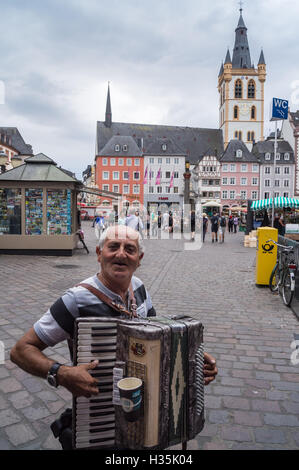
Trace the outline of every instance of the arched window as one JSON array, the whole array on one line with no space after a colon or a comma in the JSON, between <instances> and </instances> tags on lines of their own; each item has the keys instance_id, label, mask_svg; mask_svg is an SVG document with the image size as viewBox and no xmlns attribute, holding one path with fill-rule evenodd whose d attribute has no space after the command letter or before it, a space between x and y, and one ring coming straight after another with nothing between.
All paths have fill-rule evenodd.
<instances>
[{"instance_id":1,"label":"arched window","mask_svg":"<svg viewBox=\"0 0 299 470\"><path fill-rule=\"evenodd\" d=\"M247 136L247 141L252 142L253 142L255 138L255 134L252 130L251 132L249 131L248 131Z\"/></svg>"},{"instance_id":2,"label":"arched window","mask_svg":"<svg viewBox=\"0 0 299 470\"><path fill-rule=\"evenodd\" d=\"M235 139L238 139L238 131L235 131Z\"/></svg>"},{"instance_id":3,"label":"arched window","mask_svg":"<svg viewBox=\"0 0 299 470\"><path fill-rule=\"evenodd\" d=\"M248 98L255 98L255 83L253 79L251 79L248 83Z\"/></svg>"},{"instance_id":4,"label":"arched window","mask_svg":"<svg viewBox=\"0 0 299 470\"><path fill-rule=\"evenodd\" d=\"M248 131L247 136L247 141L250 141L250 137L251 135L250 131Z\"/></svg>"},{"instance_id":5,"label":"arched window","mask_svg":"<svg viewBox=\"0 0 299 470\"><path fill-rule=\"evenodd\" d=\"M251 111L251 119L256 119L256 107L254 106L252 106Z\"/></svg>"},{"instance_id":6,"label":"arched window","mask_svg":"<svg viewBox=\"0 0 299 470\"><path fill-rule=\"evenodd\" d=\"M238 139L241 140L242 140L242 131L239 131L238 134Z\"/></svg>"},{"instance_id":7,"label":"arched window","mask_svg":"<svg viewBox=\"0 0 299 470\"><path fill-rule=\"evenodd\" d=\"M234 119L238 119L239 117L239 110L238 106L234 106Z\"/></svg>"},{"instance_id":8,"label":"arched window","mask_svg":"<svg viewBox=\"0 0 299 470\"><path fill-rule=\"evenodd\" d=\"M251 132L251 141L253 142L255 139L255 133L253 132Z\"/></svg>"},{"instance_id":9,"label":"arched window","mask_svg":"<svg viewBox=\"0 0 299 470\"><path fill-rule=\"evenodd\" d=\"M236 79L235 86L235 98L242 98L242 82L239 78L237 81Z\"/></svg>"}]
</instances>

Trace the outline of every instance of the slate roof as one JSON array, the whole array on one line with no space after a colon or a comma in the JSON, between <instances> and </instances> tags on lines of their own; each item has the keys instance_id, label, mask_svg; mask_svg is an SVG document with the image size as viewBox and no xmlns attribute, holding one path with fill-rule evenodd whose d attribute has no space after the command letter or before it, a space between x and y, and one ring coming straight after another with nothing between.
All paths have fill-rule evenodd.
<instances>
[{"instance_id":1,"label":"slate roof","mask_svg":"<svg viewBox=\"0 0 299 470\"><path fill-rule=\"evenodd\" d=\"M258 163L258 161L257 156L251 153L248 149L244 142L236 139L232 139L229 143L226 149L220 159L221 163L228 162L253 162ZM240 149L241 151L242 149L242 157L237 157L236 155L236 151Z\"/></svg>"},{"instance_id":2,"label":"slate roof","mask_svg":"<svg viewBox=\"0 0 299 470\"><path fill-rule=\"evenodd\" d=\"M252 152L259 160L261 164L265 163L269 164L274 162L274 140L270 139L265 140L257 142L253 145ZM281 156L288 152L290 155L289 160L285 161L282 157L280 160L276 160L276 164L295 163L294 152L291 146L288 141L282 140L278 140L277 143L278 147L277 148L277 152L281 154ZM271 159L266 161L265 157L266 152L271 154Z\"/></svg>"},{"instance_id":3,"label":"slate roof","mask_svg":"<svg viewBox=\"0 0 299 470\"><path fill-rule=\"evenodd\" d=\"M265 60L263 50L261 50L261 52L259 60L258 65L265 65Z\"/></svg>"},{"instance_id":4,"label":"slate roof","mask_svg":"<svg viewBox=\"0 0 299 470\"><path fill-rule=\"evenodd\" d=\"M113 135L108 141L98 155L105 156L115 156L124 157L128 156L133 157L142 157L142 152L133 138L129 136ZM120 150L118 151L115 150L115 145L120 145ZM127 151L123 151L123 145L127 145Z\"/></svg>"},{"instance_id":5,"label":"slate roof","mask_svg":"<svg viewBox=\"0 0 299 470\"><path fill-rule=\"evenodd\" d=\"M5 142L6 141L2 140L4 135L8 136L11 140L11 146L19 152L20 154L25 155L29 155L33 154L32 148L31 145L25 143L25 141L16 127L0 127L0 136L1 134L2 139L0 137L0 143L3 143L5 146Z\"/></svg>"},{"instance_id":6,"label":"slate roof","mask_svg":"<svg viewBox=\"0 0 299 470\"><path fill-rule=\"evenodd\" d=\"M25 159L25 163L0 175L0 181L37 181L60 182L69 182L82 184L80 181L68 175L63 169L57 168L57 164L52 159L41 153Z\"/></svg>"},{"instance_id":7,"label":"slate roof","mask_svg":"<svg viewBox=\"0 0 299 470\"><path fill-rule=\"evenodd\" d=\"M112 137L117 136L123 136L132 137L141 151L141 145L144 154L148 154L155 148L157 151L163 139L168 139L173 147L176 154L185 155L188 160L192 163L196 163L201 155L203 155L210 148L216 149L219 156L223 151L223 137L222 130L218 129L200 128L160 125L112 122L111 127L106 127L104 122L98 121L97 124L96 150L96 155L103 155L103 149ZM162 155L160 149L158 155Z\"/></svg>"},{"instance_id":8,"label":"slate roof","mask_svg":"<svg viewBox=\"0 0 299 470\"><path fill-rule=\"evenodd\" d=\"M252 64L250 54L249 46L247 36L247 29L244 22L242 15L242 11L240 11L240 16L238 25L235 31L235 42L233 51L232 64L232 68L252 68Z\"/></svg>"}]
</instances>

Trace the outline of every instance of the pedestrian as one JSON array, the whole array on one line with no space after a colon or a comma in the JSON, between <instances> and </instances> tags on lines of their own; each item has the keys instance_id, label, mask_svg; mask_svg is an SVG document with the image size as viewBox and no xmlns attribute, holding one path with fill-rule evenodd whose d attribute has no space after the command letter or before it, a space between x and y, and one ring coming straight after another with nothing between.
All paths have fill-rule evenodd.
<instances>
[{"instance_id":1,"label":"pedestrian","mask_svg":"<svg viewBox=\"0 0 299 470\"><path fill-rule=\"evenodd\" d=\"M285 232L285 225L283 221L283 215L275 214L275 216L273 226L275 228L278 230L278 234L282 236L284 236Z\"/></svg>"},{"instance_id":2,"label":"pedestrian","mask_svg":"<svg viewBox=\"0 0 299 470\"><path fill-rule=\"evenodd\" d=\"M206 214L207 213L203 213L202 215L203 219L202 222L203 238L203 242L205 242L205 236L207 231L208 225L208 218Z\"/></svg>"},{"instance_id":3,"label":"pedestrian","mask_svg":"<svg viewBox=\"0 0 299 470\"><path fill-rule=\"evenodd\" d=\"M100 237L102 232L104 231L106 227L105 226L105 219L102 213L99 213L99 214L95 221L95 235L98 240L99 240Z\"/></svg>"},{"instance_id":4,"label":"pedestrian","mask_svg":"<svg viewBox=\"0 0 299 470\"><path fill-rule=\"evenodd\" d=\"M43 352L47 347L51 347L65 340L69 340L70 352L74 338L74 328L75 320L78 315L86 317L99 317L103 316L116 317L120 315L111 304L111 300L121 305L126 309L130 309L132 305L129 294L130 285L135 295L134 301L137 305L137 316L145 318L156 315L150 296L141 280L133 275L142 260L144 252L142 241L139 233L127 226L110 226L104 231L96 248L97 259L101 266L101 271L85 280L83 284L88 284L105 296L103 302L85 287L77 286L67 290L29 330L20 338L12 349L10 355L11 360L28 373L47 380L50 385L57 388L59 386L65 387L74 397L96 397L99 392L98 380L88 372L99 366L97 360L76 366L61 364L47 356ZM71 430L72 416L69 412L63 420L57 420L61 425L58 438L64 449L72 449L72 434ZM211 355L204 353L204 373L206 386L214 380L218 372L215 359Z\"/></svg>"},{"instance_id":5,"label":"pedestrian","mask_svg":"<svg viewBox=\"0 0 299 470\"><path fill-rule=\"evenodd\" d=\"M222 211L220 219L219 228L219 229L220 240L223 244L225 236L226 226L227 223L226 218L223 212Z\"/></svg>"},{"instance_id":6,"label":"pedestrian","mask_svg":"<svg viewBox=\"0 0 299 470\"><path fill-rule=\"evenodd\" d=\"M237 233L237 229L239 222L239 220L237 216L234 216L233 221L234 233Z\"/></svg>"},{"instance_id":7,"label":"pedestrian","mask_svg":"<svg viewBox=\"0 0 299 470\"><path fill-rule=\"evenodd\" d=\"M228 225L229 233L233 233L233 219L232 215L230 215L228 221Z\"/></svg>"},{"instance_id":8,"label":"pedestrian","mask_svg":"<svg viewBox=\"0 0 299 470\"><path fill-rule=\"evenodd\" d=\"M195 234L196 218L195 212L193 209L191 212L190 223L191 221L191 241L194 242L195 240Z\"/></svg>"},{"instance_id":9,"label":"pedestrian","mask_svg":"<svg viewBox=\"0 0 299 470\"><path fill-rule=\"evenodd\" d=\"M213 215L210 220L211 222L212 244L214 241L218 242L218 237L219 221L219 217L216 211L215 212L214 210Z\"/></svg>"},{"instance_id":10,"label":"pedestrian","mask_svg":"<svg viewBox=\"0 0 299 470\"><path fill-rule=\"evenodd\" d=\"M141 236L142 238L143 236L143 230L144 228L143 223L139 215L139 211L134 209L135 208L131 208L129 211L129 215L126 218L125 225L130 227L139 232Z\"/></svg>"},{"instance_id":11,"label":"pedestrian","mask_svg":"<svg viewBox=\"0 0 299 470\"><path fill-rule=\"evenodd\" d=\"M164 212L162 216L162 230L164 231L168 230L169 224L169 214L168 212Z\"/></svg>"},{"instance_id":12,"label":"pedestrian","mask_svg":"<svg viewBox=\"0 0 299 470\"><path fill-rule=\"evenodd\" d=\"M171 211L169 211L168 225L168 229L169 233L173 233L173 215Z\"/></svg>"}]
</instances>

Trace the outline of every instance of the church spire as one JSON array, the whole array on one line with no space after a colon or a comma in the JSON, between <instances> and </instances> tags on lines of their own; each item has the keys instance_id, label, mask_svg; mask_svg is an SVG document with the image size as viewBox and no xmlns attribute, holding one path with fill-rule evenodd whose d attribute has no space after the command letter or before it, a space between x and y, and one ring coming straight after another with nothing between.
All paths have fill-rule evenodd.
<instances>
[{"instance_id":1,"label":"church spire","mask_svg":"<svg viewBox=\"0 0 299 470\"><path fill-rule=\"evenodd\" d=\"M235 43L233 51L232 64L232 68L252 68L249 46L247 36L247 29L244 22L242 14L243 9L242 8L242 2L240 2L240 14L239 21L237 27L235 31Z\"/></svg>"},{"instance_id":2,"label":"church spire","mask_svg":"<svg viewBox=\"0 0 299 470\"><path fill-rule=\"evenodd\" d=\"M107 100L106 105L105 122L105 126L107 127L111 127L112 123L112 114L111 109L110 92L110 84L108 81L108 85Z\"/></svg>"}]
</instances>

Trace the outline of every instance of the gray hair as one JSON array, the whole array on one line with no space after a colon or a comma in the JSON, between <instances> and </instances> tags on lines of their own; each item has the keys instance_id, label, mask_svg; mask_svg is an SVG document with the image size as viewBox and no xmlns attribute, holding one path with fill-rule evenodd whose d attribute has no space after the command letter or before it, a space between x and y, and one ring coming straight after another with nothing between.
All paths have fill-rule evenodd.
<instances>
[{"instance_id":1,"label":"gray hair","mask_svg":"<svg viewBox=\"0 0 299 470\"><path fill-rule=\"evenodd\" d=\"M119 224L120 225L112 225L105 229L102 233L100 237L98 246L102 250L105 242L109 236L109 232L111 232L115 235L116 230L120 228L126 229L125 230L125 235L119 234L118 232L118 237L119 239L130 238L134 240L137 239L139 252L141 254L143 254L145 250L143 243L142 238L139 232L128 226L123 225Z\"/></svg>"}]
</instances>

